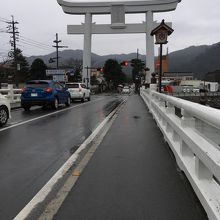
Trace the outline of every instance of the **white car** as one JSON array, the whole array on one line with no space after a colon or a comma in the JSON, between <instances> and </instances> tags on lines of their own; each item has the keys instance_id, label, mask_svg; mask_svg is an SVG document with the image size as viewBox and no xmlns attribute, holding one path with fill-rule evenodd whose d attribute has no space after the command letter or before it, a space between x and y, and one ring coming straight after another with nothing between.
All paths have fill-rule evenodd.
<instances>
[{"instance_id":1,"label":"white car","mask_svg":"<svg viewBox=\"0 0 220 220\"><path fill-rule=\"evenodd\" d=\"M91 100L90 95L90 89L88 89L84 83L66 83L66 85L70 94L72 102L73 101L77 99L79 99L83 102L87 99L89 101Z\"/></svg>"},{"instance_id":2,"label":"white car","mask_svg":"<svg viewBox=\"0 0 220 220\"><path fill-rule=\"evenodd\" d=\"M122 90L122 93L127 94L131 93L130 92L130 87L128 86L124 86Z\"/></svg>"},{"instance_id":3,"label":"white car","mask_svg":"<svg viewBox=\"0 0 220 220\"><path fill-rule=\"evenodd\" d=\"M193 88L193 92L195 93L199 93L200 91L200 89L198 88Z\"/></svg>"},{"instance_id":4,"label":"white car","mask_svg":"<svg viewBox=\"0 0 220 220\"><path fill-rule=\"evenodd\" d=\"M11 118L10 102L9 101L6 97L1 94L0 95L0 126L2 126L6 124L9 118Z\"/></svg>"}]
</instances>

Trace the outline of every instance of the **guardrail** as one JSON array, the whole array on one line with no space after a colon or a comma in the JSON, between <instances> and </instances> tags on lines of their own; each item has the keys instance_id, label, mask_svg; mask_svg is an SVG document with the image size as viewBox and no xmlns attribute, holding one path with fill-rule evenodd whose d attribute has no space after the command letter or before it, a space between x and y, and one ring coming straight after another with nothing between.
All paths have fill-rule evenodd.
<instances>
[{"instance_id":1,"label":"guardrail","mask_svg":"<svg viewBox=\"0 0 220 220\"><path fill-rule=\"evenodd\" d=\"M178 165L183 172L184 172L192 186L200 201L207 213L209 219L215 220L220 219L220 110L212 108L178 98L156 92L149 89L141 89L141 95L153 116L164 137L174 154Z\"/></svg>"},{"instance_id":2,"label":"guardrail","mask_svg":"<svg viewBox=\"0 0 220 220\"><path fill-rule=\"evenodd\" d=\"M20 102L21 90L22 89L15 89L14 90L13 85L8 85L8 88L2 89L0 89L0 93L3 95L4 95L9 99L11 104L15 103L19 103Z\"/></svg>"}]
</instances>

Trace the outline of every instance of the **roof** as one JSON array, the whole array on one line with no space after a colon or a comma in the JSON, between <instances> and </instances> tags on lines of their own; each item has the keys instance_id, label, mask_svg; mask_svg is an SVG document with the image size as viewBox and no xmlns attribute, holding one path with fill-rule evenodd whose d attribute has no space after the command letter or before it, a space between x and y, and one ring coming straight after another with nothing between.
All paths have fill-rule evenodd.
<instances>
[{"instance_id":1,"label":"roof","mask_svg":"<svg viewBox=\"0 0 220 220\"><path fill-rule=\"evenodd\" d=\"M131 0L132 1L127 0L123 1L124 0L116 1L118 0L112 1L105 1L101 2L97 1L90 2L89 0L81 1L75 1L57 0L58 4L62 7L64 12L68 14L84 14L88 13L97 14L110 14L112 6L124 6L124 12L127 13L144 13L150 10L153 12L163 12L172 11L176 9L177 5L181 0L141 0L137 1Z\"/></svg>"},{"instance_id":2,"label":"roof","mask_svg":"<svg viewBox=\"0 0 220 220\"><path fill-rule=\"evenodd\" d=\"M164 76L194 76L194 73L192 72L164 72Z\"/></svg>"},{"instance_id":3,"label":"roof","mask_svg":"<svg viewBox=\"0 0 220 220\"><path fill-rule=\"evenodd\" d=\"M52 80L30 80L25 83L38 82L36 81L41 82L50 83L54 81Z\"/></svg>"},{"instance_id":4,"label":"roof","mask_svg":"<svg viewBox=\"0 0 220 220\"><path fill-rule=\"evenodd\" d=\"M158 31L158 30L162 29L162 28L167 30L168 35L170 35L174 30L172 28L165 24L165 23L164 19L163 19L160 25L159 25L154 29L152 30L151 34L152 36L156 34Z\"/></svg>"}]
</instances>

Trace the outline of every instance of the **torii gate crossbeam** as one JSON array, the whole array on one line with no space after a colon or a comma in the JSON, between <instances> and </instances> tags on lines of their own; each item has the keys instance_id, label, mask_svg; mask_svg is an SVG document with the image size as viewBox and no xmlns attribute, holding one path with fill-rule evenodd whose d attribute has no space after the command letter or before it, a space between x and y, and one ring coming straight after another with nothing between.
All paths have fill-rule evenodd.
<instances>
[{"instance_id":1,"label":"torii gate crossbeam","mask_svg":"<svg viewBox=\"0 0 220 220\"><path fill-rule=\"evenodd\" d=\"M151 31L155 28L156 24L153 20L153 13L158 12L164 12L171 11L176 9L177 5L181 0L156 0L134 1L124 1L116 2L118 1L106 2L70 2L62 0L57 0L58 4L62 6L63 11L68 14L85 14L85 23L80 25L68 25L67 30L68 34L84 34L83 66L83 81L87 80L88 68L86 71L85 67L91 67L91 38L92 34L117 34L140 33L146 33L146 65L150 70L148 73L146 78L147 82L150 82L151 75L150 73L154 72L154 40L152 35L151 37ZM125 24L125 13L146 13L146 22L138 24ZM106 24L98 25L92 23L92 14L111 14L111 24ZM171 23L166 23L170 26L171 26ZM90 86L90 80L89 83Z\"/></svg>"}]
</instances>

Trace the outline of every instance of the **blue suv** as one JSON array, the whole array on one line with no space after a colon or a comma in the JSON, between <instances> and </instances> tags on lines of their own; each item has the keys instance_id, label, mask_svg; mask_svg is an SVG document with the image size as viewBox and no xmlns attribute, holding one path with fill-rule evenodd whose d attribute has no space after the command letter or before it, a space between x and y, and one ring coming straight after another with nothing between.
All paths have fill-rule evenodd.
<instances>
[{"instance_id":1,"label":"blue suv","mask_svg":"<svg viewBox=\"0 0 220 220\"><path fill-rule=\"evenodd\" d=\"M70 94L67 90L67 88L58 82L57 82L50 80L31 80L33 81L29 81L26 83L26 87L22 90L21 99L21 105L24 109L26 111L30 110L31 106L35 106L36 105L45 107L47 106L51 106L55 109L57 109L59 105L60 104L64 104L67 106L69 106L71 102Z\"/></svg>"}]
</instances>

